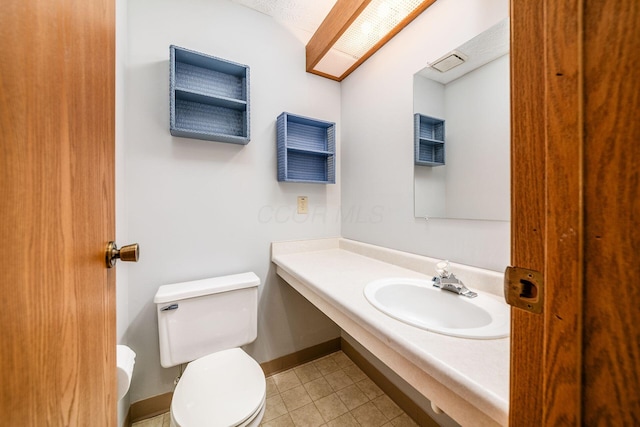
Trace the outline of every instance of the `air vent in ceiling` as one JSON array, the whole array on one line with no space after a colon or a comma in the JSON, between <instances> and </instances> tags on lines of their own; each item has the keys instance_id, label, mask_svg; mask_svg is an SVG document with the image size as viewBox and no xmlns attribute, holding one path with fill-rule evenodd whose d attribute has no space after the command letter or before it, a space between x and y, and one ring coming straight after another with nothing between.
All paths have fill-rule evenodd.
<instances>
[{"instance_id":1,"label":"air vent in ceiling","mask_svg":"<svg viewBox=\"0 0 640 427\"><path fill-rule=\"evenodd\" d=\"M455 67L465 62L468 57L462 53L458 51L453 51L448 53L434 62L429 64L430 67L434 69L443 73L450 70Z\"/></svg>"}]
</instances>

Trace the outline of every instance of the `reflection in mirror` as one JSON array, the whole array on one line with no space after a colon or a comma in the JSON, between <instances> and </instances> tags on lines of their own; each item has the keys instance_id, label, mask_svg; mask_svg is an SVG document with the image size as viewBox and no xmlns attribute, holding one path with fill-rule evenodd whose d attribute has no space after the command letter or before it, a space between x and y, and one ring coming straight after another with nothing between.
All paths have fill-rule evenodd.
<instances>
[{"instance_id":1,"label":"reflection in mirror","mask_svg":"<svg viewBox=\"0 0 640 427\"><path fill-rule=\"evenodd\" d=\"M445 123L444 151L445 165L434 165L414 164L415 216L425 218L447 218L509 221L510 215L510 125L509 88L509 23L506 19L428 66L414 75L414 112L433 118L443 119ZM435 68L447 69L452 66L448 71L442 72Z\"/></svg>"}]
</instances>

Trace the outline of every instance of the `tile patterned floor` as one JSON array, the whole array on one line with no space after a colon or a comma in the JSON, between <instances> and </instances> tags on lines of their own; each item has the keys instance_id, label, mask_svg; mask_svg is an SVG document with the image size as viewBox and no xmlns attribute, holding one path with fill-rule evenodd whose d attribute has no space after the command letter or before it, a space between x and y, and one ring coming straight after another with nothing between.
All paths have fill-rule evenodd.
<instances>
[{"instance_id":1,"label":"tile patterned floor","mask_svg":"<svg viewBox=\"0 0 640 427\"><path fill-rule=\"evenodd\" d=\"M166 413L154 417L137 422L132 424L132 427L170 427L170 413Z\"/></svg>"},{"instance_id":2,"label":"tile patterned floor","mask_svg":"<svg viewBox=\"0 0 640 427\"><path fill-rule=\"evenodd\" d=\"M266 409L261 425L265 427L398 427L418 426L341 351L332 354L267 378L266 383ZM169 414L164 414L133 424L133 427L169 427Z\"/></svg>"}]
</instances>

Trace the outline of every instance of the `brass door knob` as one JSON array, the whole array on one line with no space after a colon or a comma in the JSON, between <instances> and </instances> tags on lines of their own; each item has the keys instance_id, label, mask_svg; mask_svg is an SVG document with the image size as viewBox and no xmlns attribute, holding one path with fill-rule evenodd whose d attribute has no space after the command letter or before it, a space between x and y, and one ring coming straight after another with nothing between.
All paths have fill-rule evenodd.
<instances>
[{"instance_id":1,"label":"brass door knob","mask_svg":"<svg viewBox=\"0 0 640 427\"><path fill-rule=\"evenodd\" d=\"M124 246L121 248L119 250L114 242L109 242L106 249L105 255L105 259L107 268L112 268L116 263L117 259L128 262L137 262L139 258L139 245L136 243L129 245Z\"/></svg>"}]
</instances>

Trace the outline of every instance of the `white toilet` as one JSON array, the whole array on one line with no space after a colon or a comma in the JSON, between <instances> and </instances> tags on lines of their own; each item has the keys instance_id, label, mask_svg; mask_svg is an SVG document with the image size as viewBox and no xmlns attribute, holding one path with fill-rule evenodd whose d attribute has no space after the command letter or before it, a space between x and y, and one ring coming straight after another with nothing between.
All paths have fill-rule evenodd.
<instances>
[{"instance_id":1,"label":"white toilet","mask_svg":"<svg viewBox=\"0 0 640 427\"><path fill-rule=\"evenodd\" d=\"M158 316L161 365L166 368L189 362L175 390L171 404L171 425L181 427L220 426L257 427L264 416L266 388L265 376L258 363L238 347L254 341L257 336L257 306L259 279L253 272L161 286L154 297Z\"/></svg>"}]
</instances>

